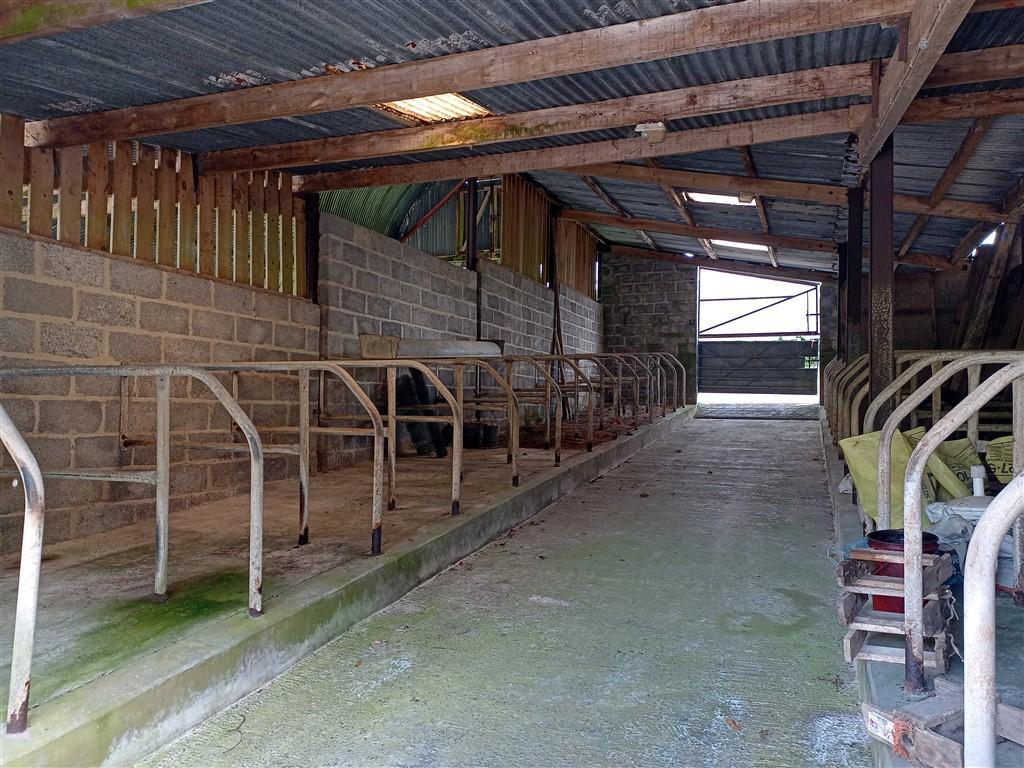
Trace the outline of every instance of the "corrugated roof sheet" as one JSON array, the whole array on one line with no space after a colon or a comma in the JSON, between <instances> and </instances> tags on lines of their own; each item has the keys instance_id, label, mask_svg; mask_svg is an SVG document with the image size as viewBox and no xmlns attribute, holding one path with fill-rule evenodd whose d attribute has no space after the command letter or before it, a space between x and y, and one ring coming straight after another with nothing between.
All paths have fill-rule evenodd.
<instances>
[{"instance_id":1,"label":"corrugated roof sheet","mask_svg":"<svg viewBox=\"0 0 1024 768\"><path fill-rule=\"evenodd\" d=\"M0 110L37 119L147 103L313 76L334 68L342 71L397 63L567 33L720 4L719 0L634 0L612 3L589 0L380 0L359 4L346 0L217 0L211 3L0 47ZM470 92L469 96L498 114L577 103L890 56L895 47L896 30L871 25ZM403 124L372 109L363 108L155 137L155 142L196 152L389 129ZM1017 116L998 118L949 195L958 199L996 203L1024 170L1024 118ZM968 127L965 122L900 127L896 135L897 192L927 196ZM758 145L752 149L758 171L764 177L834 184L842 182L844 135ZM322 204L379 231L395 233L403 220L436 196L442 185L401 185L383 190L351 190L326 197ZM779 234L825 239L843 235L845 212L840 208L769 199L770 225ZM951 52L1024 42L1024 9L968 15L949 47ZM390 165L577 144L632 135L628 128L380 159L372 165ZM659 186L601 181L620 206L636 216L679 220ZM676 130L832 108L863 100L845 98L671 121L669 128ZM569 206L605 211L609 208L580 181L567 173L531 174L557 199ZM722 150L660 159L663 167L745 175L738 151ZM932 218L914 249L946 254L971 223ZM694 213L702 224L760 230L753 210L695 205ZM614 242L643 244L633 231L596 229ZM693 248L697 243L660 236L655 241L665 246ZM906 231L914 217L897 216L897 234ZM786 259L804 264L818 256L786 253ZM324 170L366 166L362 162L315 167ZM976 86L958 86L939 93L968 92ZM1020 82L988 84L984 88L1022 86Z\"/></svg>"}]
</instances>

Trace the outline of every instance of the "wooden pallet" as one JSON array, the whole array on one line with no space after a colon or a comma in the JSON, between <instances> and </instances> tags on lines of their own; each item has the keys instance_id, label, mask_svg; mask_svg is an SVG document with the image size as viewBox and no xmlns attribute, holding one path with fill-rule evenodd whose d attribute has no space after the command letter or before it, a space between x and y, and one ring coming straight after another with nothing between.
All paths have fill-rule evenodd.
<instances>
[{"instance_id":1,"label":"wooden pallet","mask_svg":"<svg viewBox=\"0 0 1024 768\"><path fill-rule=\"evenodd\" d=\"M871 634L905 635L905 618L903 614L877 611L871 607L870 596L904 597L904 583L901 577L881 575L874 572L879 563L903 563L903 553L868 549L851 550L850 557L837 565L837 580L843 591L837 604L839 623L850 630L844 638L844 656L849 663L858 660L905 664L904 647L894 647L871 641ZM923 613L923 629L925 637L930 639L932 647L925 650L924 667L941 672L945 672L952 646L948 635L951 594L944 584L953 573L951 556L947 554L923 554L922 586L925 602Z\"/></svg>"},{"instance_id":2,"label":"wooden pallet","mask_svg":"<svg viewBox=\"0 0 1024 768\"><path fill-rule=\"evenodd\" d=\"M891 746L895 743L898 730L903 730L899 745L907 752L912 763L929 768L963 768L963 690L961 685L941 677L935 680L935 695L900 707L893 711L887 711L866 703L861 704L865 727L872 737ZM1024 710L1001 702L997 702L996 731L999 738L1024 745Z\"/></svg>"}]
</instances>

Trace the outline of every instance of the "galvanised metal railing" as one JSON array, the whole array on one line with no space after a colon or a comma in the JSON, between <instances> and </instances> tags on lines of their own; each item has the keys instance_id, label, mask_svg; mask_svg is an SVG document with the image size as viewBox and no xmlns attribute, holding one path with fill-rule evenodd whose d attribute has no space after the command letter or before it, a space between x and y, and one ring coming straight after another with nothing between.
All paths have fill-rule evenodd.
<instances>
[{"instance_id":1,"label":"galvanised metal railing","mask_svg":"<svg viewBox=\"0 0 1024 768\"><path fill-rule=\"evenodd\" d=\"M1015 472L1024 469L1024 383L1024 360L1001 367L967 396L925 434L912 453L908 462L904 485L904 589L906 648L905 689L912 692L924 690L923 580L922 575L922 482L928 459L942 442L994 397L1007 387L1012 385L1013 399L1013 433L1015 444ZM908 402L920 401L956 372L979 361L975 358L968 356L946 366L914 393ZM891 433L898 423L895 412L883 430ZM880 464L885 462L888 456L886 444L880 445ZM1017 561L1017 570L1019 583L1020 565ZM994 643L994 635L987 638Z\"/></svg>"}]
</instances>

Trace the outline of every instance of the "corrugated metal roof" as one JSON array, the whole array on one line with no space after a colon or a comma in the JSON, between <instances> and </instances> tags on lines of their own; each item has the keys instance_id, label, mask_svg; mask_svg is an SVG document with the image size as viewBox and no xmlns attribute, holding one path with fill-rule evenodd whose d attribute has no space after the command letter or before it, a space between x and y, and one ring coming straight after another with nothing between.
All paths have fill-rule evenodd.
<instances>
[{"instance_id":1,"label":"corrugated metal roof","mask_svg":"<svg viewBox=\"0 0 1024 768\"><path fill-rule=\"evenodd\" d=\"M0 47L0 110L37 119L149 103L313 76L332 68L341 71L391 64L556 35L720 4L719 0L629 0L595 3L591 0L380 0L359 4L346 0L218 0L210 3ZM870 25L469 92L468 96L498 114L572 104L801 69L887 57L895 50L896 29ZM389 129L403 124L373 109L362 108L156 137L154 142L195 152ZM949 195L957 199L996 203L1024 170L1024 116L998 118ZM928 195L968 127L962 122L900 127L896 136L896 188L900 193ZM846 135L756 145L751 149L761 177L841 184ZM396 233L403 220L438 197L444 183L333 193L321 205L387 234ZM777 200L767 201L773 233L821 239L843 236L845 212L840 208ZM951 52L1024 42L1024 9L968 15L949 47ZM480 156L626 137L632 133L627 128L379 159L372 166ZM679 220L659 186L600 181L620 206L636 216ZM864 99L843 98L671 121L669 129L678 130L841 107ZM531 175L565 205L603 212L609 209L584 183L568 174L544 172ZM661 158L663 167L746 175L738 151L724 150ZM932 218L914 249L946 254L971 223ZM694 204L694 213L702 224L761 230L753 210ZM596 229L615 243L643 244L634 231ZM660 236L655 241L665 246L693 248L697 243ZM786 259L806 265L822 255L786 253ZM361 162L315 167L319 171L367 166ZM897 235L909 228L913 216L896 219ZM940 94L976 90L974 85L940 90ZM1024 85L1020 82L983 85L987 88ZM753 260L752 251L737 256Z\"/></svg>"}]
</instances>

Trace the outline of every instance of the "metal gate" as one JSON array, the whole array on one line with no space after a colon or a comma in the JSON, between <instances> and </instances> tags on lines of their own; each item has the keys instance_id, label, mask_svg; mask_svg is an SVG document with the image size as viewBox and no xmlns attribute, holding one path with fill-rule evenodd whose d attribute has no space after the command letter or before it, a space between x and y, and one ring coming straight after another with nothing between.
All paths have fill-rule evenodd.
<instances>
[{"instance_id":1,"label":"metal gate","mask_svg":"<svg viewBox=\"0 0 1024 768\"><path fill-rule=\"evenodd\" d=\"M700 341L698 345L698 388L700 392L724 393L816 395L818 379L818 342L814 340L737 341Z\"/></svg>"}]
</instances>

